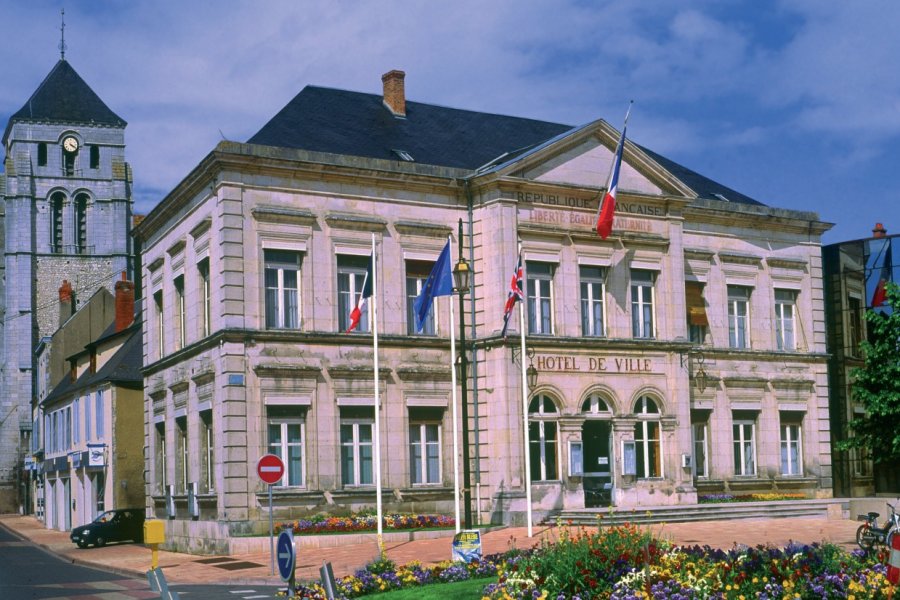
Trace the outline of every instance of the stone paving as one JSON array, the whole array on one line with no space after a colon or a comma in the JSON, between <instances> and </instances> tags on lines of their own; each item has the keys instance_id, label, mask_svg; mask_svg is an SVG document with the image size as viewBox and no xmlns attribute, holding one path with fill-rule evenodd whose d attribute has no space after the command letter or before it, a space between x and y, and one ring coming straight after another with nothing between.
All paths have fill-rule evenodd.
<instances>
[{"instance_id":1,"label":"stone paving","mask_svg":"<svg viewBox=\"0 0 900 600\"><path fill-rule=\"evenodd\" d=\"M850 550L855 547L855 532L860 523L845 519L809 518L778 518L660 524L648 526L659 535L681 545L705 545L725 549L741 544L752 546L762 544L783 545L791 541L805 543L829 541ZM70 542L68 533L46 529L40 521L30 516L0 515L0 525L17 534L72 562L99 567L122 574L143 577L150 566L151 550L147 546L129 543L113 544L100 548L80 549ZM267 585L282 585L277 572L273 575L268 551L225 557L214 557L160 551L158 561L170 583L205 583ZM336 577L350 574L370 562L379 554L374 533L368 540L335 547L321 548L300 547L297 562L297 581L318 580L322 562L331 562ZM487 554L534 546L542 541L553 541L559 538L559 527L555 526L536 526L530 539L524 527L494 528L482 535L483 552ZM450 558L450 537L385 543L386 555L399 565L417 560L425 564L434 564Z\"/></svg>"}]
</instances>

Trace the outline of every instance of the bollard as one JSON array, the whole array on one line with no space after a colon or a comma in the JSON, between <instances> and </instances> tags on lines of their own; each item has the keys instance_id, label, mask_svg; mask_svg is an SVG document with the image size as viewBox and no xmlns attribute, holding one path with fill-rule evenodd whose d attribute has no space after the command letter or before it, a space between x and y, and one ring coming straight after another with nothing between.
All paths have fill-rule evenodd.
<instances>
[{"instance_id":1,"label":"bollard","mask_svg":"<svg viewBox=\"0 0 900 600\"><path fill-rule=\"evenodd\" d=\"M327 600L335 600L336 596L336 586L333 571L330 563L323 562L323 565L320 569L320 576L323 587L325 591Z\"/></svg>"}]
</instances>

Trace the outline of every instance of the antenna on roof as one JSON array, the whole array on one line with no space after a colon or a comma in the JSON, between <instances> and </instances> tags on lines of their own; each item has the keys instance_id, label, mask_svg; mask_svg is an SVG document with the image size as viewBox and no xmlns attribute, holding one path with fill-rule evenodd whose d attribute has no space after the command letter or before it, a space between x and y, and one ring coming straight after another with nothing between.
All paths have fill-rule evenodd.
<instances>
[{"instance_id":1,"label":"antenna on roof","mask_svg":"<svg viewBox=\"0 0 900 600\"><path fill-rule=\"evenodd\" d=\"M59 49L61 54L61 60L65 60L65 56L66 46L64 36L65 23L64 18L64 7L61 10L61 28L60 26L61 34L61 40L59 45Z\"/></svg>"}]
</instances>

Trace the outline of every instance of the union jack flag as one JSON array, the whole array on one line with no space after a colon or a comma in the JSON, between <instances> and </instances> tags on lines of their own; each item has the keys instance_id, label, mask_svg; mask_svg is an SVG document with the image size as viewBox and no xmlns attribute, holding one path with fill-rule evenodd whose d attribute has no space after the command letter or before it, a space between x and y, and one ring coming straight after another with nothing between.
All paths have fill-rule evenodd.
<instances>
[{"instance_id":1,"label":"union jack flag","mask_svg":"<svg viewBox=\"0 0 900 600\"><path fill-rule=\"evenodd\" d=\"M518 258L516 269L511 278L508 295L504 310L504 323L501 335L505 338L509 319L513 311L516 301L521 301L524 299L523 284L523 272L521 260L521 254Z\"/></svg>"}]
</instances>

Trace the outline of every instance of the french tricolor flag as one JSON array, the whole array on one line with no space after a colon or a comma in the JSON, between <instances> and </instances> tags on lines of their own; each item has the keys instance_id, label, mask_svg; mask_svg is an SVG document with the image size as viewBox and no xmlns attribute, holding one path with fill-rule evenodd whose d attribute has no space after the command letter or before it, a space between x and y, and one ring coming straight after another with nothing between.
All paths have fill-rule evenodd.
<instances>
[{"instance_id":1,"label":"french tricolor flag","mask_svg":"<svg viewBox=\"0 0 900 600\"><path fill-rule=\"evenodd\" d=\"M621 163L628 118L630 114L631 103L626 114L625 121L617 147L615 155L614 162L607 187L607 190L599 209L596 227L597 232L600 237L605 240L611 233L613 222L616 203L616 197Z\"/></svg>"},{"instance_id":2,"label":"french tricolor flag","mask_svg":"<svg viewBox=\"0 0 900 600\"><path fill-rule=\"evenodd\" d=\"M359 326L362 314L366 307L366 300L371 297L373 293L373 272L374 252L368 264L366 273L362 288L359 294L357 303L351 311L350 316L350 323L346 333L351 332Z\"/></svg>"}]
</instances>

